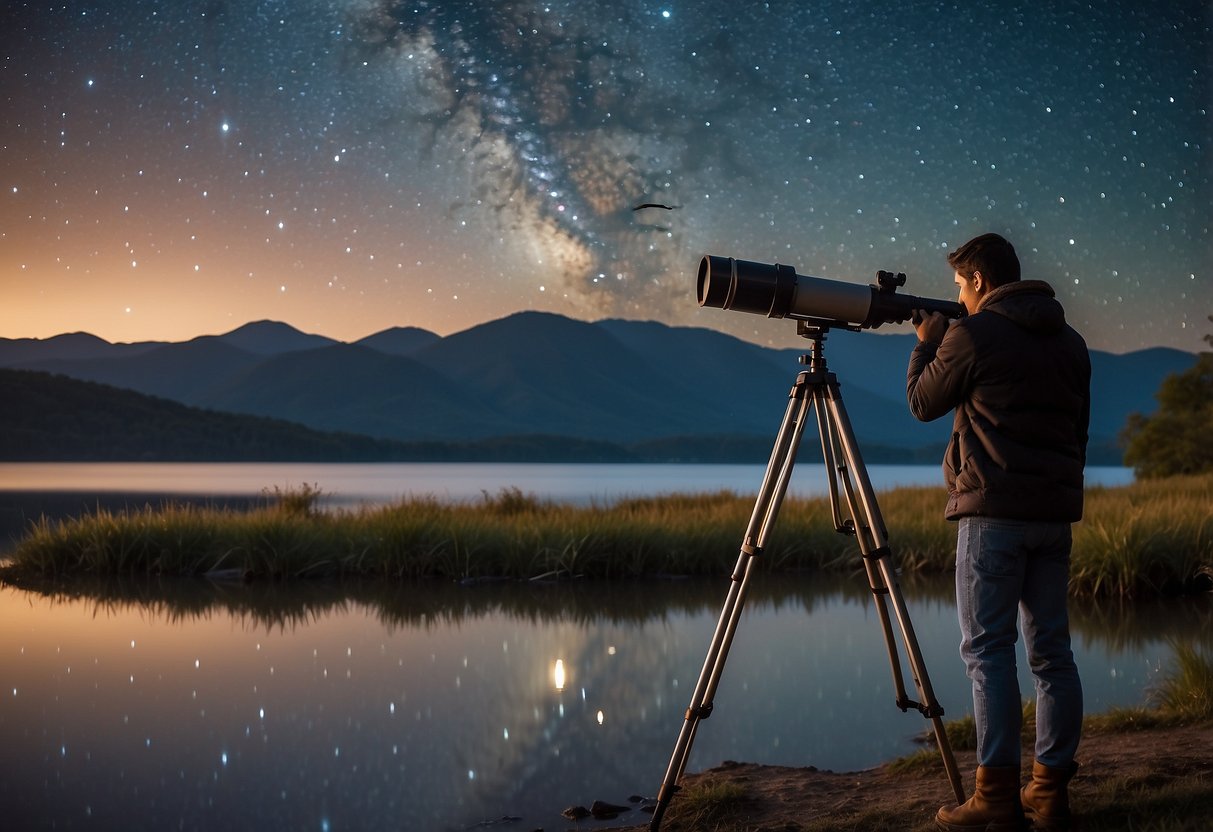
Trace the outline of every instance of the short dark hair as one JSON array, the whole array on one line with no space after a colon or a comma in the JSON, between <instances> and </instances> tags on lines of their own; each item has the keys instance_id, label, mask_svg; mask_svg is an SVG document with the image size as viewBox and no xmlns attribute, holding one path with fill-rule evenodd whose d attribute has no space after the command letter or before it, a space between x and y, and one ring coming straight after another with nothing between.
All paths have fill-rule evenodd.
<instances>
[{"instance_id":1,"label":"short dark hair","mask_svg":"<svg viewBox=\"0 0 1213 832\"><path fill-rule=\"evenodd\" d=\"M1011 243L1000 235L993 233L987 233L974 238L965 243L956 250L947 255L949 265L971 283L974 272L980 272L985 278L990 288L1020 280L1021 274L1020 262Z\"/></svg>"}]
</instances>

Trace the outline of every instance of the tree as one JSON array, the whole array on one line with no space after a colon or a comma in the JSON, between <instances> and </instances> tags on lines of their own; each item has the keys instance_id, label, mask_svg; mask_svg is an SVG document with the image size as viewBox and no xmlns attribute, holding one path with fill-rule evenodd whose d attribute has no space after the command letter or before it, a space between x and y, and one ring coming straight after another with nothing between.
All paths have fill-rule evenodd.
<instances>
[{"instance_id":1,"label":"tree","mask_svg":"<svg viewBox=\"0 0 1213 832\"><path fill-rule=\"evenodd\" d=\"M1163 381L1156 396L1160 408L1153 416L1132 413L1120 437L1126 448L1124 459L1141 479L1213 471L1213 352L1200 353L1196 363L1186 371L1169 375ZM1213 335L1205 335L1203 339L1213 347Z\"/></svg>"}]
</instances>

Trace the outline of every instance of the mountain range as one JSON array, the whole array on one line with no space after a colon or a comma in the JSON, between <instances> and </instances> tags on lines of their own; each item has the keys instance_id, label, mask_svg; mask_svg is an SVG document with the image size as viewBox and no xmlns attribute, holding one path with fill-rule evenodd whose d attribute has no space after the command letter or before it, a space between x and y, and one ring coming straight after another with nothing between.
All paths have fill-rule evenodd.
<instances>
[{"instance_id":1,"label":"mountain range","mask_svg":"<svg viewBox=\"0 0 1213 832\"><path fill-rule=\"evenodd\" d=\"M766 453L785 407L806 344L790 336L788 348L765 348L713 330L625 320L580 321L549 313L522 312L443 337L418 328L391 328L350 344L271 321L253 322L227 333L178 342L112 343L83 332L42 339L0 339L0 368L41 372L101 384L209 411L282 420L319 432L368 437L390 444L362 446L358 456L377 446L385 458L408 458L407 446L489 446L506 438L536 447L542 445L649 447L642 457L709 459ZM834 330L826 338L825 356L840 382L845 406L862 449L915 461L934 458L950 436L950 418L919 424L905 405L905 369L915 336ZM1119 465L1116 437L1131 412L1150 413L1155 407L1154 394L1165 375L1191 367L1196 355L1164 347L1120 355L1093 351L1091 462ZM88 409L84 399L74 395L72 407Z\"/></svg>"}]
</instances>

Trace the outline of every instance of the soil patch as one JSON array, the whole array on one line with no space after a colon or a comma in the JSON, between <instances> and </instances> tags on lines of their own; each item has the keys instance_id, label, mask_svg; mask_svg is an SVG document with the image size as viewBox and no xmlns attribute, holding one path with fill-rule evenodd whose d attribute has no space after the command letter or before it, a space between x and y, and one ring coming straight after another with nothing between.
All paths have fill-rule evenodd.
<instances>
[{"instance_id":1,"label":"soil patch","mask_svg":"<svg viewBox=\"0 0 1213 832\"><path fill-rule=\"evenodd\" d=\"M865 815L878 819L880 828L933 829L933 816L940 806L954 799L941 764L930 770L895 774L885 765L862 771L838 773L813 769L731 762L685 777L683 785L685 791L710 781L731 783L743 786L745 797L738 801L729 817L691 823L678 811L680 794L675 796L661 828L674 832L694 828L767 832L798 832L819 827L823 821L841 821L839 828L849 828L844 820ZM1106 814L1108 797L1122 783L1134 783L1135 787L1160 790L1178 780L1196 778L1213 800L1213 725L1085 735L1078 756L1080 768L1071 785L1071 805L1080 817L1086 806L1101 805L1100 813ZM956 753L966 793L971 793L976 762L973 751ZM1136 791L1132 800L1141 801L1141 792ZM1208 817L1193 822L1213 824ZM1031 761L1030 748L1024 758Z\"/></svg>"}]
</instances>

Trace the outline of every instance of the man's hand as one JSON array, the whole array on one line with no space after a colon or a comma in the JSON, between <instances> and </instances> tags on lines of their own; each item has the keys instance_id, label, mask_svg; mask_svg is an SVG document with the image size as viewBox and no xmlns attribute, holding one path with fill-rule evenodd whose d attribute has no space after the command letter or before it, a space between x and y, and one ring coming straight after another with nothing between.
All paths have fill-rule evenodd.
<instances>
[{"instance_id":1,"label":"man's hand","mask_svg":"<svg viewBox=\"0 0 1213 832\"><path fill-rule=\"evenodd\" d=\"M941 343L949 325L949 319L939 312L932 312L925 315L916 311L914 321L915 331L920 342L932 343L937 345Z\"/></svg>"}]
</instances>

